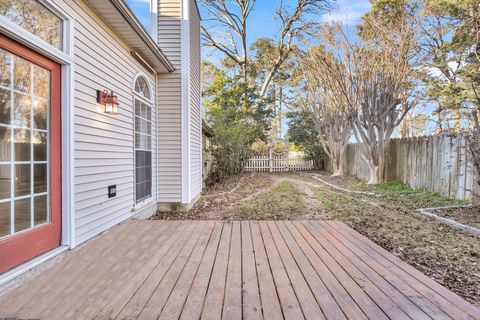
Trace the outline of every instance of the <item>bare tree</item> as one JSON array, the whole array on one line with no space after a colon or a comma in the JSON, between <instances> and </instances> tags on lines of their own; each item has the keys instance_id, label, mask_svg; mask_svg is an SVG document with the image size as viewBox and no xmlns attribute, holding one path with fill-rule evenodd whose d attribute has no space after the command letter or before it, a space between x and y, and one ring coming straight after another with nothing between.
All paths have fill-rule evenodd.
<instances>
[{"instance_id":1,"label":"bare tree","mask_svg":"<svg viewBox=\"0 0 480 320\"><path fill-rule=\"evenodd\" d=\"M248 77L248 70L247 23L248 18L255 6L256 0L203 0L204 6L208 13L208 17L203 20L209 24L209 26L201 25L204 45L213 47L222 52L240 67L244 83L247 83Z\"/></svg>"},{"instance_id":2,"label":"bare tree","mask_svg":"<svg viewBox=\"0 0 480 320\"><path fill-rule=\"evenodd\" d=\"M247 40L247 34L248 19L255 5L256 0L202 0L208 13L208 18L204 19L208 26L202 26L204 45L214 48L222 52L240 67L244 81L248 84L249 62ZM275 75L292 53L294 49L294 42L310 31L315 23L308 18L321 12L329 7L329 0L297 0L296 5L291 8L281 0L276 12L276 16L281 25L275 40L275 55L261 84L258 94L263 97Z\"/></svg>"},{"instance_id":3,"label":"bare tree","mask_svg":"<svg viewBox=\"0 0 480 320\"><path fill-rule=\"evenodd\" d=\"M345 152L353 130L351 100L352 102L352 87L348 73L350 61L342 47L338 45L336 37L330 37L328 33L323 32L319 35L323 38L332 52L325 50L323 46L310 48L300 59L300 65L304 74L307 93L303 109L311 114L312 118L321 137L323 149L332 161L334 176L343 176L345 167Z\"/></svg>"},{"instance_id":4,"label":"bare tree","mask_svg":"<svg viewBox=\"0 0 480 320\"><path fill-rule=\"evenodd\" d=\"M358 105L354 109L356 115L354 119L354 135L360 143L363 158L368 162L370 173L369 183L374 184L384 182L388 179L387 174L388 158L387 154L390 146L390 139L394 131L398 127L413 105L403 96L410 96L414 88L414 80L415 71L412 66L418 49L415 24L411 24L404 20L399 22L403 27L394 29L388 28L372 19L365 22L362 37L354 56L356 61L353 65Z\"/></svg>"}]
</instances>

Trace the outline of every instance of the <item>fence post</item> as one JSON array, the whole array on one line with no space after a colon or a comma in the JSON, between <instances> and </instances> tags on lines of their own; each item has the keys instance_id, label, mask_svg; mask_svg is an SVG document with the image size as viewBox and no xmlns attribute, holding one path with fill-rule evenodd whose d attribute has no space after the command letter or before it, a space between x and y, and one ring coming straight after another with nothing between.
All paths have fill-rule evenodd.
<instances>
[{"instance_id":1,"label":"fence post","mask_svg":"<svg viewBox=\"0 0 480 320\"><path fill-rule=\"evenodd\" d=\"M269 151L269 171L270 173L273 172L273 163L272 154L273 156L272 148L270 148Z\"/></svg>"}]
</instances>

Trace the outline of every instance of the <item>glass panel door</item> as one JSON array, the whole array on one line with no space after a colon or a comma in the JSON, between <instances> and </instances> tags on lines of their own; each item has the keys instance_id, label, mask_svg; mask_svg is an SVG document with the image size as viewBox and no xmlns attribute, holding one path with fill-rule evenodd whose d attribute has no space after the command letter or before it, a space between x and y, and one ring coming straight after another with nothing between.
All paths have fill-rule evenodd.
<instances>
[{"instance_id":1,"label":"glass panel door","mask_svg":"<svg viewBox=\"0 0 480 320\"><path fill-rule=\"evenodd\" d=\"M50 81L51 76L50 71L12 53L0 48L0 238L8 237L50 222L49 194L49 146L49 139Z\"/></svg>"}]
</instances>

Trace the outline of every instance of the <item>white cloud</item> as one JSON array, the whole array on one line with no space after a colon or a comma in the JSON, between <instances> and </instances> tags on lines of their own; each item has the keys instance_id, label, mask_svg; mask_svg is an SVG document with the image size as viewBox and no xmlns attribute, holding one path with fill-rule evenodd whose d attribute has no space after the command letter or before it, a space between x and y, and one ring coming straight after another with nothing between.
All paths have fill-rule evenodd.
<instances>
[{"instance_id":1,"label":"white cloud","mask_svg":"<svg viewBox=\"0 0 480 320\"><path fill-rule=\"evenodd\" d=\"M367 12L370 8L370 4L368 0L338 0L334 9L330 12L325 14L321 17L321 21L326 22L338 21L348 25L352 25L358 22L362 15Z\"/></svg>"}]
</instances>

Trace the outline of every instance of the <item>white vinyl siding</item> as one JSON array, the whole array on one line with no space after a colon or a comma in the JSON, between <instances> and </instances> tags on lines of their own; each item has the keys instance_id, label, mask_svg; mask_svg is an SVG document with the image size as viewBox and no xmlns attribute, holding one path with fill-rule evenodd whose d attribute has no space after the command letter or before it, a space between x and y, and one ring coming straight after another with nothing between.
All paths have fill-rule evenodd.
<instances>
[{"instance_id":1,"label":"white vinyl siding","mask_svg":"<svg viewBox=\"0 0 480 320\"><path fill-rule=\"evenodd\" d=\"M134 112L132 94L132 87L136 74L140 71L148 75L153 89L155 85L155 78L133 58L127 45L81 0L57 2L75 19L74 41L75 65L75 84L74 100L75 112L74 126L75 138L75 211L76 244L81 243L133 215L132 210L134 203ZM114 116L104 114L103 106L96 104L96 90L113 90L118 96L120 114ZM117 185L117 196L110 199L106 196L108 185ZM152 157L154 181L156 176L155 156L156 137L154 133L152 144L153 148ZM155 108L152 108L153 132L156 132L155 123L156 119ZM156 194L156 187L154 182L152 194Z\"/></svg>"},{"instance_id":2,"label":"white vinyl siding","mask_svg":"<svg viewBox=\"0 0 480 320\"><path fill-rule=\"evenodd\" d=\"M175 72L168 74L160 74L157 81L158 121L158 202L163 203L182 202L182 196L182 116L181 53L181 0L158 0L158 43L160 47L175 67Z\"/></svg>"},{"instance_id":3,"label":"white vinyl siding","mask_svg":"<svg viewBox=\"0 0 480 320\"><path fill-rule=\"evenodd\" d=\"M201 75L200 64L201 60L200 47L200 19L196 5L195 0L189 0L189 52L190 56L189 61L189 98L190 126L189 130L190 138L190 153L189 157L190 173L190 200L196 197L202 191L202 128L200 102L201 92Z\"/></svg>"}]
</instances>

